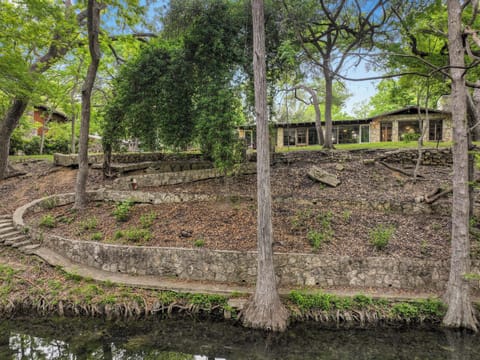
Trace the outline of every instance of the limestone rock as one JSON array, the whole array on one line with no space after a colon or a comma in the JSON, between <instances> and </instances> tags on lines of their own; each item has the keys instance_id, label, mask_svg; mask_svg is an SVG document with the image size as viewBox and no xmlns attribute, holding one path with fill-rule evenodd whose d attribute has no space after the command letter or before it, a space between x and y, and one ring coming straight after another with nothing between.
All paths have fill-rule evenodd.
<instances>
[{"instance_id":1,"label":"limestone rock","mask_svg":"<svg viewBox=\"0 0 480 360\"><path fill-rule=\"evenodd\" d=\"M345 168L345 166L341 164L337 164L335 167L336 170L339 171L343 171Z\"/></svg>"},{"instance_id":2,"label":"limestone rock","mask_svg":"<svg viewBox=\"0 0 480 360\"><path fill-rule=\"evenodd\" d=\"M316 166L312 166L309 170L307 174L311 179L322 183L332 187L337 187L341 182L335 175L331 174L320 168Z\"/></svg>"}]
</instances>

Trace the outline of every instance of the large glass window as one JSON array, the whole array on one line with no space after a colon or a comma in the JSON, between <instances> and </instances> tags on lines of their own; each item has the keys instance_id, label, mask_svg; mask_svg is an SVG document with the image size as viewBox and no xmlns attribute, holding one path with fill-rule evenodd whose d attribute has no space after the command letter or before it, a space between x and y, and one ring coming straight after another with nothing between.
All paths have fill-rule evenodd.
<instances>
[{"instance_id":1,"label":"large glass window","mask_svg":"<svg viewBox=\"0 0 480 360\"><path fill-rule=\"evenodd\" d=\"M383 142L392 141L392 123L390 122L381 122L380 125L380 141Z\"/></svg>"},{"instance_id":2,"label":"large glass window","mask_svg":"<svg viewBox=\"0 0 480 360\"><path fill-rule=\"evenodd\" d=\"M341 144L354 143L358 143L359 130L359 126L338 126L338 143Z\"/></svg>"},{"instance_id":3,"label":"large glass window","mask_svg":"<svg viewBox=\"0 0 480 360\"><path fill-rule=\"evenodd\" d=\"M414 140L415 135L421 136L420 135L419 121L418 120L416 121L400 121L399 124L399 139L402 140L407 140L409 136L411 138L408 140Z\"/></svg>"},{"instance_id":4,"label":"large glass window","mask_svg":"<svg viewBox=\"0 0 480 360\"><path fill-rule=\"evenodd\" d=\"M437 141L442 140L443 136L442 127L443 129L443 120L430 120L429 123L429 140L432 141Z\"/></svg>"},{"instance_id":5,"label":"large glass window","mask_svg":"<svg viewBox=\"0 0 480 360\"><path fill-rule=\"evenodd\" d=\"M369 139L370 131L369 133L370 128L369 125L361 125L360 128L360 142L363 143L369 143L370 141L370 137Z\"/></svg>"},{"instance_id":6,"label":"large glass window","mask_svg":"<svg viewBox=\"0 0 480 360\"><path fill-rule=\"evenodd\" d=\"M318 140L316 128L313 127L308 129L308 143L309 145L313 145L318 144Z\"/></svg>"},{"instance_id":7,"label":"large glass window","mask_svg":"<svg viewBox=\"0 0 480 360\"><path fill-rule=\"evenodd\" d=\"M284 141L283 139L284 146L294 146L295 144L295 129L284 129Z\"/></svg>"},{"instance_id":8,"label":"large glass window","mask_svg":"<svg viewBox=\"0 0 480 360\"><path fill-rule=\"evenodd\" d=\"M307 129L305 128L298 128L297 131L297 145L306 145L307 143Z\"/></svg>"}]
</instances>

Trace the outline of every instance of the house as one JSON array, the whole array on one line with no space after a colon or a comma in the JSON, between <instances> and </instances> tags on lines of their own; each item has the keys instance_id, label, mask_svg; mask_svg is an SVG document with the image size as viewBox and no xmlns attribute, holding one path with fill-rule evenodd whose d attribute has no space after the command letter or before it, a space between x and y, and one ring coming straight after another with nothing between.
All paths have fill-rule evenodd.
<instances>
[{"instance_id":1,"label":"house","mask_svg":"<svg viewBox=\"0 0 480 360\"><path fill-rule=\"evenodd\" d=\"M451 114L446 111L422 108L415 106L409 106L398 110L385 113L365 119L343 120L333 121L332 138L334 144L364 143L377 142L401 141L405 139L406 134L420 134L420 119L424 122L423 127L426 131L426 141L452 141L452 131ZM314 121L302 123L272 123L272 138L275 139L276 148L292 146L305 146L318 144L318 140ZM239 137L243 139L249 147L255 147L255 125L246 125L239 128ZM324 121L321 126L325 126Z\"/></svg>"},{"instance_id":2,"label":"house","mask_svg":"<svg viewBox=\"0 0 480 360\"><path fill-rule=\"evenodd\" d=\"M54 110L53 111L46 106L42 105L35 105L33 112L33 119L34 123L40 123L36 131L36 135L41 136L43 132L47 133L48 129L45 125L46 120L49 119L48 121L65 122L69 121L68 117L64 113ZM49 118L50 115L50 120Z\"/></svg>"}]
</instances>

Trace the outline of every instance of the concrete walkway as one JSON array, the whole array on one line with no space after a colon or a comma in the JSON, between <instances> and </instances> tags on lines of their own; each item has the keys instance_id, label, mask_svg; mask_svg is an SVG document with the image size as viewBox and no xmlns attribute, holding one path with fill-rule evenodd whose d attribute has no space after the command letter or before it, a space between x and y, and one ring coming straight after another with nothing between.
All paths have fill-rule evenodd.
<instances>
[{"instance_id":1,"label":"concrete walkway","mask_svg":"<svg viewBox=\"0 0 480 360\"><path fill-rule=\"evenodd\" d=\"M83 265L74 263L68 259L45 247L40 247L30 252L38 256L53 266L58 266L62 268L67 272L76 274L83 277L90 278L99 281L108 281L116 284L134 287L139 287L151 289L168 290L179 292L211 294L229 295L234 293L239 294L250 294L254 292L254 286L244 286L236 284L225 283L182 280L184 279L139 275L131 275L120 273L114 273ZM341 296L353 296L358 294L362 294L370 296L374 298L385 298L393 300L408 300L417 299L438 298L439 294L431 293L413 293L395 290L381 289L361 289L357 288L339 289L334 289L322 288L321 291ZM279 288L280 295L286 295L295 288ZM315 288L307 288L303 287L298 289L314 292L318 292L321 289Z\"/></svg>"}]
</instances>

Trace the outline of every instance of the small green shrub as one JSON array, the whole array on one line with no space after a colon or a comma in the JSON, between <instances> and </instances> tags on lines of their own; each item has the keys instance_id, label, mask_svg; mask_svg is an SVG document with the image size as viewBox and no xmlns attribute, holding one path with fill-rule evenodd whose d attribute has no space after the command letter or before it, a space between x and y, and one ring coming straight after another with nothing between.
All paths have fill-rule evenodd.
<instances>
[{"instance_id":1,"label":"small green shrub","mask_svg":"<svg viewBox=\"0 0 480 360\"><path fill-rule=\"evenodd\" d=\"M417 133L406 133L401 136L401 137L404 143L407 143L412 141L416 141L420 138L421 134Z\"/></svg>"},{"instance_id":2,"label":"small green shrub","mask_svg":"<svg viewBox=\"0 0 480 360\"><path fill-rule=\"evenodd\" d=\"M41 202L41 206L42 208L50 210L56 207L57 205L57 200L55 197L51 197L46 199Z\"/></svg>"},{"instance_id":3,"label":"small green shrub","mask_svg":"<svg viewBox=\"0 0 480 360\"><path fill-rule=\"evenodd\" d=\"M392 314L405 319L412 319L417 318L419 314L419 309L414 305L409 303L403 302L399 302L401 303L397 303L392 306Z\"/></svg>"},{"instance_id":4,"label":"small green shrub","mask_svg":"<svg viewBox=\"0 0 480 360\"><path fill-rule=\"evenodd\" d=\"M79 223L80 228L85 231L95 230L96 229L98 225L98 221L96 217L91 217L93 218L88 218L84 220Z\"/></svg>"},{"instance_id":5,"label":"small green shrub","mask_svg":"<svg viewBox=\"0 0 480 360\"><path fill-rule=\"evenodd\" d=\"M157 296L158 300L162 305L166 305L171 304L175 302L179 299L179 295L175 292L171 291L160 291Z\"/></svg>"},{"instance_id":6,"label":"small green shrub","mask_svg":"<svg viewBox=\"0 0 480 360\"><path fill-rule=\"evenodd\" d=\"M222 305L226 305L227 303L227 299L225 296L219 295L197 294L187 294L186 297L187 301L191 304L201 306L199 307L210 309L214 306Z\"/></svg>"},{"instance_id":7,"label":"small green shrub","mask_svg":"<svg viewBox=\"0 0 480 360\"><path fill-rule=\"evenodd\" d=\"M316 309L320 310L325 311L331 310L335 305L339 298L334 295L323 293L308 294L297 290L292 290L289 295L289 300L303 310L309 310Z\"/></svg>"},{"instance_id":8,"label":"small green shrub","mask_svg":"<svg viewBox=\"0 0 480 360\"><path fill-rule=\"evenodd\" d=\"M352 212L349 210L344 210L342 213L342 217L345 222L349 222L351 218Z\"/></svg>"},{"instance_id":9,"label":"small green shrub","mask_svg":"<svg viewBox=\"0 0 480 360\"><path fill-rule=\"evenodd\" d=\"M103 235L102 232L97 232L93 234L92 235L91 239L94 241L99 241L103 239Z\"/></svg>"},{"instance_id":10,"label":"small green shrub","mask_svg":"<svg viewBox=\"0 0 480 360\"><path fill-rule=\"evenodd\" d=\"M152 235L150 231L151 230L144 229L140 229L132 228L124 231L124 235L126 240L134 243L145 242L151 239Z\"/></svg>"},{"instance_id":11,"label":"small green shrub","mask_svg":"<svg viewBox=\"0 0 480 360\"><path fill-rule=\"evenodd\" d=\"M315 230L310 230L307 234L307 239L311 245L315 250L318 250L323 243L326 242L325 234L317 231Z\"/></svg>"},{"instance_id":12,"label":"small green shrub","mask_svg":"<svg viewBox=\"0 0 480 360\"><path fill-rule=\"evenodd\" d=\"M362 308L365 308L369 306L373 305L374 301L373 300L370 296L367 296L362 294L358 294L353 297L353 300L355 303L356 304Z\"/></svg>"},{"instance_id":13,"label":"small green shrub","mask_svg":"<svg viewBox=\"0 0 480 360\"><path fill-rule=\"evenodd\" d=\"M117 240L122 239L120 238L124 237L124 232L121 230L117 230L114 234L114 239Z\"/></svg>"},{"instance_id":14,"label":"small green shrub","mask_svg":"<svg viewBox=\"0 0 480 360\"><path fill-rule=\"evenodd\" d=\"M112 213L117 221L122 222L126 222L130 217L130 213L131 209L134 204L134 202L130 200L125 200L124 202L118 203Z\"/></svg>"},{"instance_id":15,"label":"small green shrub","mask_svg":"<svg viewBox=\"0 0 480 360\"><path fill-rule=\"evenodd\" d=\"M389 243L395 231L395 227L393 226L386 226L382 224L380 224L374 229L370 232L370 241L373 246L378 250L383 250Z\"/></svg>"},{"instance_id":16,"label":"small green shrub","mask_svg":"<svg viewBox=\"0 0 480 360\"><path fill-rule=\"evenodd\" d=\"M196 241L195 239L194 246L197 247L203 247L205 244L205 240L203 239L197 239Z\"/></svg>"},{"instance_id":17,"label":"small green shrub","mask_svg":"<svg viewBox=\"0 0 480 360\"><path fill-rule=\"evenodd\" d=\"M48 228L54 228L57 226L56 219L51 215L48 214L43 216L39 224L40 226Z\"/></svg>"},{"instance_id":18,"label":"small green shrub","mask_svg":"<svg viewBox=\"0 0 480 360\"><path fill-rule=\"evenodd\" d=\"M157 216L153 211L151 212L150 212L141 216L140 218L140 222L142 226L142 228L147 229L151 228L153 225L157 217Z\"/></svg>"},{"instance_id":19,"label":"small green shrub","mask_svg":"<svg viewBox=\"0 0 480 360\"><path fill-rule=\"evenodd\" d=\"M57 220L60 222L69 225L67 224L71 224L75 219L75 216L73 215L71 216L62 216Z\"/></svg>"},{"instance_id":20,"label":"small green shrub","mask_svg":"<svg viewBox=\"0 0 480 360\"><path fill-rule=\"evenodd\" d=\"M414 304L417 308L420 314L424 316L435 317L444 317L446 310L446 305L441 301L437 299L416 300Z\"/></svg>"}]
</instances>

